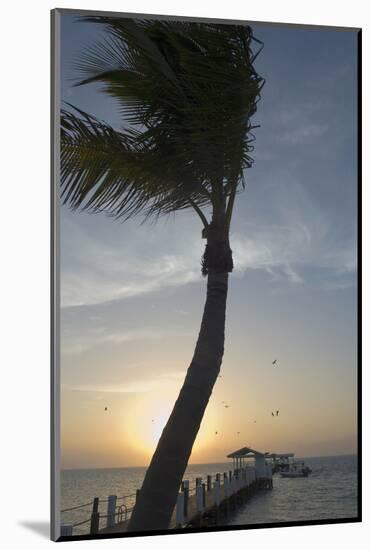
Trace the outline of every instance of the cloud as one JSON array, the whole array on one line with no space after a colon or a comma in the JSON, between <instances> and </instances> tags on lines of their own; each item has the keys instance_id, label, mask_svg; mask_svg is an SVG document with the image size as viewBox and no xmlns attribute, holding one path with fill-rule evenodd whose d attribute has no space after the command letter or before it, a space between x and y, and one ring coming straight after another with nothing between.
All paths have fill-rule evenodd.
<instances>
[{"instance_id":1,"label":"cloud","mask_svg":"<svg viewBox=\"0 0 371 550\"><path fill-rule=\"evenodd\" d=\"M116 300L134 297L152 292L201 280L200 261L203 251L203 245L195 223L192 224L196 231L187 231L187 225L180 223L167 234L165 226L152 227L129 224L127 228L111 220L104 222L108 236L103 235L93 227L89 232L90 222L87 226L68 215L63 218L61 291L61 307L93 305Z\"/></svg>"},{"instance_id":2,"label":"cloud","mask_svg":"<svg viewBox=\"0 0 371 550\"><path fill-rule=\"evenodd\" d=\"M301 232L299 228L291 227L269 226L255 229L249 237L241 235L233 235L232 238L236 272L245 272L249 269L259 269L270 273L273 279L285 279L292 283L302 283L303 279L298 272L293 266L300 263L299 252L307 241L307 232Z\"/></svg>"},{"instance_id":3,"label":"cloud","mask_svg":"<svg viewBox=\"0 0 371 550\"><path fill-rule=\"evenodd\" d=\"M95 329L90 328L83 331L82 336L79 331L73 331L69 335L68 330L63 339L63 353L69 355L74 355L83 353L94 347L106 344L117 345L128 342L143 341L154 341L164 339L171 337L171 331L167 330L147 329L133 329L122 332L108 332L108 329L103 328ZM179 336L180 332L176 330L176 335ZM186 334L183 331L182 335Z\"/></svg>"},{"instance_id":4,"label":"cloud","mask_svg":"<svg viewBox=\"0 0 371 550\"><path fill-rule=\"evenodd\" d=\"M172 371L163 373L156 378L145 380L135 380L122 384L109 385L99 384L63 384L62 389L71 391L105 393L145 393L153 391L157 391L173 385L184 379L186 372L184 371Z\"/></svg>"},{"instance_id":5,"label":"cloud","mask_svg":"<svg viewBox=\"0 0 371 550\"><path fill-rule=\"evenodd\" d=\"M74 306L88 306L126 299L202 281L200 263L205 243L201 238L199 225L195 216L179 213L176 220L149 226L140 225L137 221L121 224L100 216L73 215L62 211L62 246L61 303L64 308ZM265 185L264 202L269 197L269 213L262 215L263 203L255 205L257 213L246 220L234 219L231 241L234 256L235 272L242 274L250 269L267 271L274 280L286 281L291 284L303 284L307 278L305 271L309 268L326 270L323 276L334 281L339 288L350 280L346 276L356 271L356 252L355 239L341 236L335 219L309 197L304 187L291 176L289 180ZM262 223L262 219L269 219L271 223ZM328 284L328 280L324 280L323 285Z\"/></svg>"},{"instance_id":6,"label":"cloud","mask_svg":"<svg viewBox=\"0 0 371 550\"><path fill-rule=\"evenodd\" d=\"M119 273L109 272L109 266L107 266L107 275L102 275L92 272L87 277L80 273L76 274L70 273L64 275L62 285L62 307L92 305L141 295L167 288L181 285L200 280L200 273L198 269L187 266L182 258L175 256L171 258L164 257L159 259L154 269L157 273L150 273L154 266L152 262L148 262L148 269L145 261L141 272L138 271L137 277L131 277L123 268ZM172 265L171 269L167 269L169 260ZM127 281L124 285L121 281Z\"/></svg>"},{"instance_id":7,"label":"cloud","mask_svg":"<svg viewBox=\"0 0 371 550\"><path fill-rule=\"evenodd\" d=\"M270 216L270 223L263 224L261 219L240 222L238 229L231 237L236 273L245 273L248 269L263 270L270 274L274 281L285 280L291 284L299 284L316 279L316 286L328 287L333 283L338 288L347 287L354 276L356 269L356 236L344 238L336 219L309 197L304 187L294 180L265 185L265 197L269 197L270 204L275 206ZM256 208L261 209L262 205L257 203ZM318 275L313 276L313 271L317 271Z\"/></svg>"},{"instance_id":8,"label":"cloud","mask_svg":"<svg viewBox=\"0 0 371 550\"><path fill-rule=\"evenodd\" d=\"M272 123L274 128L275 142L285 144L300 145L311 142L325 134L329 130L329 126L328 122L323 122L323 104L314 101L303 101L297 106L292 105L290 109L282 108L273 114L273 118Z\"/></svg>"},{"instance_id":9,"label":"cloud","mask_svg":"<svg viewBox=\"0 0 371 550\"><path fill-rule=\"evenodd\" d=\"M354 284L353 278L349 279L349 275L354 275L356 269L355 252L355 243L350 242L335 252L325 246L323 242L317 240L313 230L301 224L285 227L277 225L252 229L249 237L237 234L232 236L235 268L236 273L245 273L248 269L262 270L270 274L273 280L277 281L284 280L293 284L302 284L306 281L305 273L306 269L315 269L326 272L327 278L322 281L321 286L326 289L335 288L339 289L346 288Z\"/></svg>"},{"instance_id":10,"label":"cloud","mask_svg":"<svg viewBox=\"0 0 371 550\"><path fill-rule=\"evenodd\" d=\"M313 124L304 125L298 128L288 130L277 136L277 140L283 143L288 143L296 145L303 144L308 141L311 141L321 136L328 131L328 124L319 124L311 123Z\"/></svg>"}]
</instances>

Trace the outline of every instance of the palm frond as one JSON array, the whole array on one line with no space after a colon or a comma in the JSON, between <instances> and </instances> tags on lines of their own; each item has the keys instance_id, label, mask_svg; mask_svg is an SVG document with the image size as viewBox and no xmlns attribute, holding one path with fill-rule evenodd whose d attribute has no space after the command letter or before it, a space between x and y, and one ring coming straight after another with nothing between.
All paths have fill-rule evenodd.
<instances>
[{"instance_id":1,"label":"palm frond","mask_svg":"<svg viewBox=\"0 0 371 550\"><path fill-rule=\"evenodd\" d=\"M154 214L159 215L190 207L190 198L200 207L209 203L209 197L187 171L187 167L173 166L170 159L162 153L158 145L154 146L148 141L144 140L143 133L138 140L138 132L118 132L107 124L74 107L75 113L62 109L61 116L61 191L62 201L73 209L80 208L92 212L103 211L116 217L128 218L142 211L146 216ZM176 172L177 180L171 179Z\"/></svg>"},{"instance_id":2,"label":"palm frond","mask_svg":"<svg viewBox=\"0 0 371 550\"><path fill-rule=\"evenodd\" d=\"M224 202L236 192L235 187L243 186L243 170L252 165L253 138L251 118L255 113L264 79L257 74L253 66L255 56L252 46L255 39L250 26L130 19L101 16L88 16L81 20L104 25L107 31L106 39L85 49L76 64L80 79L77 85L99 82L103 90L117 100L122 118L133 129L119 132L85 114L63 113L62 161L63 169L63 197L72 207L99 208L117 215L132 215L144 209L148 215L157 215L191 207L192 201L200 208L222 196Z\"/></svg>"}]
</instances>

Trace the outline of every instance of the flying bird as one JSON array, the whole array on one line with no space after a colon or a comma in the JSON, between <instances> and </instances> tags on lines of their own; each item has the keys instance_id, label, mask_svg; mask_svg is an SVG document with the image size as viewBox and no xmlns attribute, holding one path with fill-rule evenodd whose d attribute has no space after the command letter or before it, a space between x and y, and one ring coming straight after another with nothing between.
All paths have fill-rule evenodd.
<instances>
[{"instance_id":1,"label":"flying bird","mask_svg":"<svg viewBox=\"0 0 371 550\"><path fill-rule=\"evenodd\" d=\"M253 423L256 423L256 420L254 420Z\"/></svg>"},{"instance_id":2,"label":"flying bird","mask_svg":"<svg viewBox=\"0 0 371 550\"><path fill-rule=\"evenodd\" d=\"M229 408L229 405L225 405L225 408Z\"/></svg>"},{"instance_id":3,"label":"flying bird","mask_svg":"<svg viewBox=\"0 0 371 550\"><path fill-rule=\"evenodd\" d=\"M107 411L108 409L108 407L104 407L106 408L103 410Z\"/></svg>"},{"instance_id":4,"label":"flying bird","mask_svg":"<svg viewBox=\"0 0 371 550\"><path fill-rule=\"evenodd\" d=\"M276 411L276 416L280 415L279 414L279 410Z\"/></svg>"},{"instance_id":5,"label":"flying bird","mask_svg":"<svg viewBox=\"0 0 371 550\"><path fill-rule=\"evenodd\" d=\"M274 366L276 364L277 360L276 358L272 363Z\"/></svg>"},{"instance_id":6,"label":"flying bird","mask_svg":"<svg viewBox=\"0 0 371 550\"><path fill-rule=\"evenodd\" d=\"M275 415L273 411L271 414L274 418Z\"/></svg>"},{"instance_id":7,"label":"flying bird","mask_svg":"<svg viewBox=\"0 0 371 550\"><path fill-rule=\"evenodd\" d=\"M216 435L219 433L216 431L215 434Z\"/></svg>"},{"instance_id":8,"label":"flying bird","mask_svg":"<svg viewBox=\"0 0 371 550\"><path fill-rule=\"evenodd\" d=\"M240 433L238 430L237 434L239 435Z\"/></svg>"}]
</instances>

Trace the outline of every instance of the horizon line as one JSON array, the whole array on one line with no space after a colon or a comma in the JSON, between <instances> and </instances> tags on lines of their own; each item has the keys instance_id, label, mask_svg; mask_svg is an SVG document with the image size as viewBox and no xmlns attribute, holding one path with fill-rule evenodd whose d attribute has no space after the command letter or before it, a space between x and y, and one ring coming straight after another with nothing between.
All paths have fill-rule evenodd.
<instances>
[{"instance_id":1,"label":"horizon line","mask_svg":"<svg viewBox=\"0 0 371 550\"><path fill-rule=\"evenodd\" d=\"M145 465L127 466L114 466L92 467L77 467L61 468L60 471L90 470L100 470L129 469L148 468L149 464ZM337 457L354 456L358 456L358 452L354 452L350 453L329 454L323 455L316 455L298 456L294 455L294 458L300 459L313 458L326 458ZM217 461L219 462L190 463L186 466L199 466L223 464L229 463L228 461L224 462ZM233 465L232 461L230 465Z\"/></svg>"}]
</instances>

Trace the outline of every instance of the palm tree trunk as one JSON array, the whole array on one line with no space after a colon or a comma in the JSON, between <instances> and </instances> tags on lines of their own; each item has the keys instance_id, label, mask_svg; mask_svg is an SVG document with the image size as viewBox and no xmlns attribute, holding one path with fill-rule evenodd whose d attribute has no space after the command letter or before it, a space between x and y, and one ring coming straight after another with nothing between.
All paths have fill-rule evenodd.
<instances>
[{"instance_id":1,"label":"palm tree trunk","mask_svg":"<svg viewBox=\"0 0 371 550\"><path fill-rule=\"evenodd\" d=\"M210 272L208 276L206 301L200 330L193 358L187 373L183 386L159 441L147 472L127 529L133 531L167 529L175 506L178 492L202 419L219 372L224 351L225 318L228 283L228 273L220 273Z\"/></svg>"}]
</instances>

